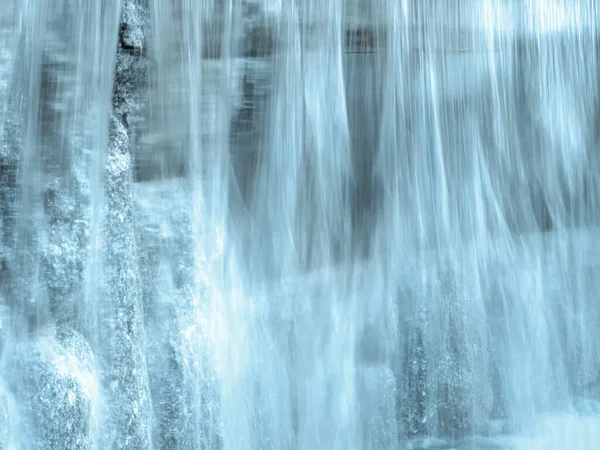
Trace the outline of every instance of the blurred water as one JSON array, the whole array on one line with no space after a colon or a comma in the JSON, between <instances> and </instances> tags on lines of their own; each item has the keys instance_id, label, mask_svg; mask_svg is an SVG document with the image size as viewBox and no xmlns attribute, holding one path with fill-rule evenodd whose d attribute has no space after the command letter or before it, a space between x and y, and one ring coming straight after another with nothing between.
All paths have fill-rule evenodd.
<instances>
[{"instance_id":1,"label":"blurred water","mask_svg":"<svg viewBox=\"0 0 600 450\"><path fill-rule=\"evenodd\" d=\"M599 41L600 7L595 0L302 1L254 0L4 0L0 12L0 448L243 449L522 449L592 449L600 439L600 264Z\"/></svg>"}]
</instances>

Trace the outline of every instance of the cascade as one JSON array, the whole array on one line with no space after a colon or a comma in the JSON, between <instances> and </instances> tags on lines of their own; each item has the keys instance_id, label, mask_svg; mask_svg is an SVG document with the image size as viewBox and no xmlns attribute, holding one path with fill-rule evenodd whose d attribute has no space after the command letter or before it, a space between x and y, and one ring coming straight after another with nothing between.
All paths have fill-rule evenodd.
<instances>
[{"instance_id":1,"label":"cascade","mask_svg":"<svg viewBox=\"0 0 600 450\"><path fill-rule=\"evenodd\" d=\"M596 449L600 434L600 4L594 0L3 0L0 6L0 449L155 450L196 450Z\"/></svg>"}]
</instances>

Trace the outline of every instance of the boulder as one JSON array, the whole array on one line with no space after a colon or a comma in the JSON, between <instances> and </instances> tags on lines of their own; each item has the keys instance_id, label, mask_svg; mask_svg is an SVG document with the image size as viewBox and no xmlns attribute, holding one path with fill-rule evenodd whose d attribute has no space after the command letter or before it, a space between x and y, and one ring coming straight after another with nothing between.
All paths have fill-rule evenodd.
<instances>
[{"instance_id":1,"label":"boulder","mask_svg":"<svg viewBox=\"0 0 600 450\"><path fill-rule=\"evenodd\" d=\"M100 385L97 375L95 358L90 347L80 334L68 327L49 327L40 331L39 335L29 341L16 345L12 357L14 371L11 378L19 405L22 422L21 445L25 448L40 450L62 449L67 450L91 450L97 448L97 420L99 411Z\"/></svg>"},{"instance_id":2,"label":"boulder","mask_svg":"<svg viewBox=\"0 0 600 450\"><path fill-rule=\"evenodd\" d=\"M110 140L105 170L105 211L103 235L103 297L98 314L99 325L96 331L98 340L98 356L108 411L105 416L107 433L102 437L112 449L149 449L151 445L151 423L152 411L146 362L146 339L144 327L144 315L134 224L131 167L131 156L127 131L120 119L114 115L111 119Z\"/></svg>"}]
</instances>

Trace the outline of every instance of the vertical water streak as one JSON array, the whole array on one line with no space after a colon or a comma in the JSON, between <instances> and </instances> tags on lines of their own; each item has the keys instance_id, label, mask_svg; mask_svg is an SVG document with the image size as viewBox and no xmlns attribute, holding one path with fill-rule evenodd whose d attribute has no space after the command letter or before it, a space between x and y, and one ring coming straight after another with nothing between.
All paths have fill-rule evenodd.
<instances>
[{"instance_id":1,"label":"vertical water streak","mask_svg":"<svg viewBox=\"0 0 600 450\"><path fill-rule=\"evenodd\" d=\"M6 0L0 7L0 391L0 443L26 448L355 449L594 446L600 408L600 330L598 247L600 47L598 0L397 0L109 0Z\"/></svg>"}]
</instances>

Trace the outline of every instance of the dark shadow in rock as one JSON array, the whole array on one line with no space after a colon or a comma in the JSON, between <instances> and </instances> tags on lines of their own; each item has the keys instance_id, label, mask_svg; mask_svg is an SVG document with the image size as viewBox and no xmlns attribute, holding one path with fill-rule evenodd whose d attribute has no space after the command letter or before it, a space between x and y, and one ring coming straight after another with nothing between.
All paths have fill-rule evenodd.
<instances>
[{"instance_id":1,"label":"dark shadow in rock","mask_svg":"<svg viewBox=\"0 0 600 450\"><path fill-rule=\"evenodd\" d=\"M250 30L244 38L244 43L243 56L249 58L263 58L270 57L276 54L278 46L274 25L266 24L256 24L251 26Z\"/></svg>"}]
</instances>

